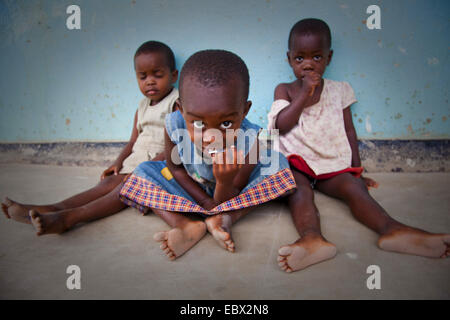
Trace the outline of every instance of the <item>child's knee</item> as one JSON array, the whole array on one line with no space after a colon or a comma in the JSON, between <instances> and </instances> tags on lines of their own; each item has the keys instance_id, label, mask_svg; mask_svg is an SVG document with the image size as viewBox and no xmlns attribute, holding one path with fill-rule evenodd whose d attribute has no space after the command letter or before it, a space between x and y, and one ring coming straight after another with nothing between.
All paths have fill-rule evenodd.
<instances>
[{"instance_id":1,"label":"child's knee","mask_svg":"<svg viewBox=\"0 0 450 320\"><path fill-rule=\"evenodd\" d=\"M297 203L305 201L313 202L314 200L314 192L310 186L302 185L298 185L296 190L290 197L290 202L295 203Z\"/></svg>"},{"instance_id":2,"label":"child's knee","mask_svg":"<svg viewBox=\"0 0 450 320\"><path fill-rule=\"evenodd\" d=\"M102 180L100 182L98 186L107 190L112 190L118 185L122 182L125 175L121 174L117 174L119 175L111 175L106 177Z\"/></svg>"},{"instance_id":3,"label":"child's knee","mask_svg":"<svg viewBox=\"0 0 450 320\"><path fill-rule=\"evenodd\" d=\"M345 198L350 199L354 197L360 197L369 193L362 179L352 176L344 182L340 187L340 190L342 194L343 194Z\"/></svg>"}]
</instances>

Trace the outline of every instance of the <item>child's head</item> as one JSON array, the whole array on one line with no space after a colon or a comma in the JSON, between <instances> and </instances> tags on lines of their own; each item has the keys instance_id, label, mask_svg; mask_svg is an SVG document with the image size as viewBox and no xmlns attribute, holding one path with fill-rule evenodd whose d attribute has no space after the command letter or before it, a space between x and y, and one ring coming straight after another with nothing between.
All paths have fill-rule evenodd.
<instances>
[{"instance_id":1,"label":"child's head","mask_svg":"<svg viewBox=\"0 0 450 320\"><path fill-rule=\"evenodd\" d=\"M180 94L178 107L184 118L192 141L194 130L202 130L203 148L212 142L205 130L212 129L220 130L225 138L226 129L237 130L250 109L251 101L247 101L249 92L249 72L243 60L233 53L222 50L204 50L194 54L186 61L181 71L179 84Z\"/></svg>"},{"instance_id":2,"label":"child's head","mask_svg":"<svg viewBox=\"0 0 450 320\"><path fill-rule=\"evenodd\" d=\"M156 41L148 41L141 45L137 50L134 57L134 65L139 87L142 93L151 100L151 106L159 102L170 93L171 90L178 77L178 72L175 65L174 55L171 49L163 43Z\"/></svg>"},{"instance_id":3,"label":"child's head","mask_svg":"<svg viewBox=\"0 0 450 320\"><path fill-rule=\"evenodd\" d=\"M290 32L288 42L288 50L287 54L289 63L293 69L296 76L299 80L306 72L313 71L318 73L322 76L331 60L333 52L331 49L331 34L329 26L323 21L319 19L310 18L301 20L293 26Z\"/></svg>"}]
</instances>

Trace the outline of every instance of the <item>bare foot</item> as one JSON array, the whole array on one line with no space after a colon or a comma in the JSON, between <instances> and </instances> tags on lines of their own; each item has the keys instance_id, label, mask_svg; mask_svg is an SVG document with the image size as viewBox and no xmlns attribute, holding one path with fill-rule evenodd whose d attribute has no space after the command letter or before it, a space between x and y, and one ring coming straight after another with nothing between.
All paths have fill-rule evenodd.
<instances>
[{"instance_id":1,"label":"bare foot","mask_svg":"<svg viewBox=\"0 0 450 320\"><path fill-rule=\"evenodd\" d=\"M445 258L450 256L450 234L434 234L414 228L404 228L406 229L396 230L391 232L380 237L378 241L378 246L384 250L410 254L434 258Z\"/></svg>"},{"instance_id":2,"label":"bare foot","mask_svg":"<svg viewBox=\"0 0 450 320\"><path fill-rule=\"evenodd\" d=\"M305 268L309 266L332 258L336 255L337 249L332 243L328 242L322 237L318 236L308 237L301 238L291 245L284 246L279 249L278 263L281 269L287 272L297 271Z\"/></svg>"},{"instance_id":3,"label":"bare foot","mask_svg":"<svg viewBox=\"0 0 450 320\"><path fill-rule=\"evenodd\" d=\"M227 215L222 214L218 214L207 218L205 221L208 230L212 235L218 242L221 247L231 252L235 252L235 246L234 242L231 237L231 218Z\"/></svg>"},{"instance_id":4,"label":"bare foot","mask_svg":"<svg viewBox=\"0 0 450 320\"><path fill-rule=\"evenodd\" d=\"M60 212L51 213L47 213L44 215L39 213L35 210L30 210L29 215L31 219L31 222L35 229L38 236L46 234L59 234L65 231L70 228L65 224L65 220L64 218L65 214Z\"/></svg>"},{"instance_id":5,"label":"bare foot","mask_svg":"<svg viewBox=\"0 0 450 320\"><path fill-rule=\"evenodd\" d=\"M204 222L200 221L191 221L181 228L174 228L168 231L159 232L154 235L154 240L161 242L160 248L163 250L170 260L174 260L183 254L196 244L206 233L206 227Z\"/></svg>"},{"instance_id":6,"label":"bare foot","mask_svg":"<svg viewBox=\"0 0 450 320\"><path fill-rule=\"evenodd\" d=\"M6 196L4 200L1 204L2 210L5 215L8 219L12 219L19 222L24 223L31 224L31 222L29 216L29 212L30 208L29 207L16 202L12 200L7 197Z\"/></svg>"}]
</instances>

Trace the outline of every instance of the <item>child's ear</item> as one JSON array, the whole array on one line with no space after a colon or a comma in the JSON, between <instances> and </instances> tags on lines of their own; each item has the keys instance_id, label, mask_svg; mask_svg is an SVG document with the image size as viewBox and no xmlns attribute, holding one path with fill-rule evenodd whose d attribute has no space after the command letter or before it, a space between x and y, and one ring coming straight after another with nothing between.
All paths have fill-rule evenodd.
<instances>
[{"instance_id":1,"label":"child's ear","mask_svg":"<svg viewBox=\"0 0 450 320\"><path fill-rule=\"evenodd\" d=\"M178 71L176 68L173 72L172 70L172 83L175 83L178 79Z\"/></svg>"},{"instance_id":2,"label":"child's ear","mask_svg":"<svg viewBox=\"0 0 450 320\"><path fill-rule=\"evenodd\" d=\"M288 51L286 52L287 58L289 65L291 65L290 56L290 51Z\"/></svg>"},{"instance_id":3,"label":"child's ear","mask_svg":"<svg viewBox=\"0 0 450 320\"><path fill-rule=\"evenodd\" d=\"M251 107L252 103L251 101L247 101L246 104L244 113L244 117L246 117Z\"/></svg>"},{"instance_id":4,"label":"child's ear","mask_svg":"<svg viewBox=\"0 0 450 320\"><path fill-rule=\"evenodd\" d=\"M332 59L333 54L333 50L330 50L328 58L328 62L327 65L329 65Z\"/></svg>"},{"instance_id":5,"label":"child's ear","mask_svg":"<svg viewBox=\"0 0 450 320\"><path fill-rule=\"evenodd\" d=\"M179 110L182 114L183 112L182 106L181 104L181 100L179 98L175 101L174 105L174 109L173 109L174 111Z\"/></svg>"}]
</instances>

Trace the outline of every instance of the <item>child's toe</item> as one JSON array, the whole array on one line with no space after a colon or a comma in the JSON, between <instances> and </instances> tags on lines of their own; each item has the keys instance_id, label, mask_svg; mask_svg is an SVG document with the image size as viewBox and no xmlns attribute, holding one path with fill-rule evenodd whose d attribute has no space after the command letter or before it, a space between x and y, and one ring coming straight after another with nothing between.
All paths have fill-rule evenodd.
<instances>
[{"instance_id":1,"label":"child's toe","mask_svg":"<svg viewBox=\"0 0 450 320\"><path fill-rule=\"evenodd\" d=\"M289 246L283 246L285 247L281 247L278 251L278 252L280 256L287 256L291 254L292 252L292 248Z\"/></svg>"},{"instance_id":2,"label":"child's toe","mask_svg":"<svg viewBox=\"0 0 450 320\"><path fill-rule=\"evenodd\" d=\"M160 246L160 249L164 250L168 247L167 242L163 240Z\"/></svg>"},{"instance_id":3,"label":"child's toe","mask_svg":"<svg viewBox=\"0 0 450 320\"><path fill-rule=\"evenodd\" d=\"M153 236L154 240L158 241L160 242L168 239L167 232L159 232L157 233Z\"/></svg>"}]
</instances>

